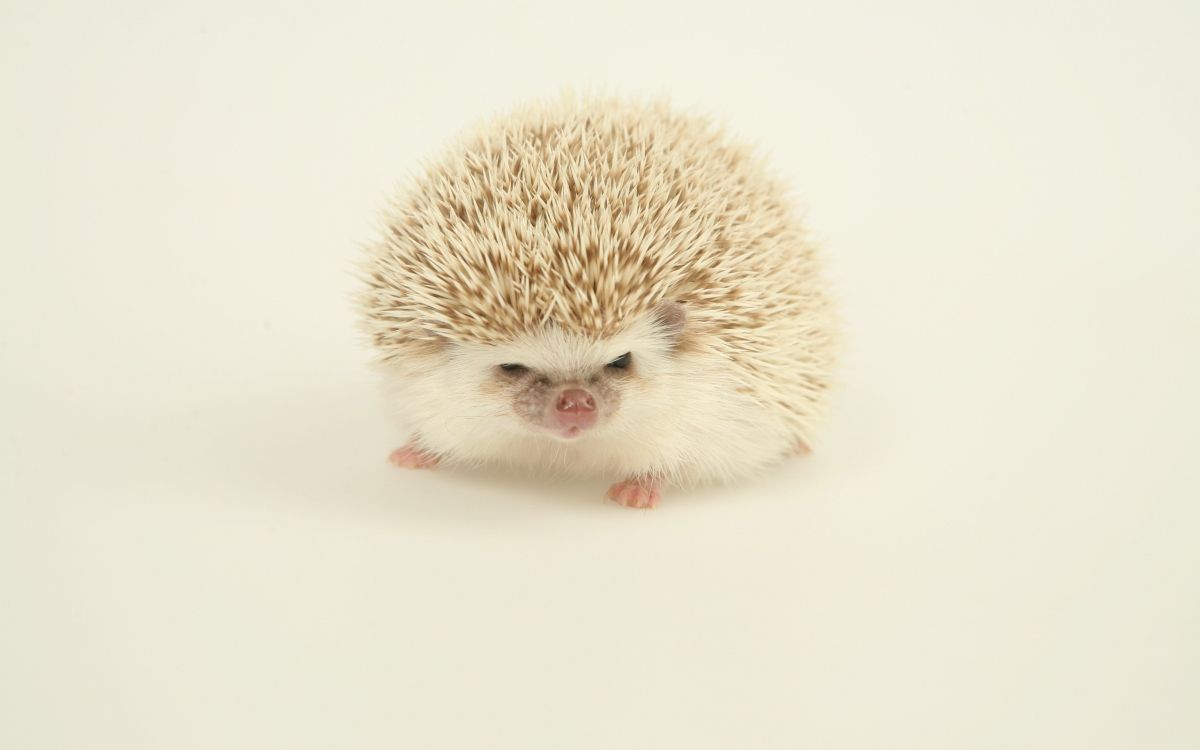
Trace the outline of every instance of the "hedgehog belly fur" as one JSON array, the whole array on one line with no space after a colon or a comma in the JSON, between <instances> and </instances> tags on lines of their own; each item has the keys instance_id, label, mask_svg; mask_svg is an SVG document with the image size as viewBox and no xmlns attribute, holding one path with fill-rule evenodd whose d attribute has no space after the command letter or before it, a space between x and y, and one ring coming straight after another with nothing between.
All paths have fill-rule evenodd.
<instances>
[{"instance_id":1,"label":"hedgehog belly fur","mask_svg":"<svg viewBox=\"0 0 1200 750\"><path fill-rule=\"evenodd\" d=\"M479 370L487 368L485 351L472 351L420 374L385 371L388 399L402 425L419 440L421 446L451 463L504 465L518 469L594 477L658 476L677 486L734 480L781 459L797 442L794 430L782 413L737 390L738 374L713 355L681 353L671 358L654 358L642 347L641 367L652 370L638 391L625 394L619 412L602 428L569 442L551 440L525 430L502 405L498 408L487 394L479 394Z\"/></svg>"}]
</instances>

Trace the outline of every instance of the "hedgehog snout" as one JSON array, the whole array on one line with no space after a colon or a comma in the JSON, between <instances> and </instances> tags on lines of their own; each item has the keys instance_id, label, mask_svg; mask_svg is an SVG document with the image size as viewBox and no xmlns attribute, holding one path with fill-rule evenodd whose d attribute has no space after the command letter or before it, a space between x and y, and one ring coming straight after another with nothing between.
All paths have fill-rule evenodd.
<instances>
[{"instance_id":1,"label":"hedgehog snout","mask_svg":"<svg viewBox=\"0 0 1200 750\"><path fill-rule=\"evenodd\" d=\"M575 431L588 429L595 425L597 417L597 407L596 398L587 390L575 387L562 390L554 400L554 417L560 427Z\"/></svg>"}]
</instances>

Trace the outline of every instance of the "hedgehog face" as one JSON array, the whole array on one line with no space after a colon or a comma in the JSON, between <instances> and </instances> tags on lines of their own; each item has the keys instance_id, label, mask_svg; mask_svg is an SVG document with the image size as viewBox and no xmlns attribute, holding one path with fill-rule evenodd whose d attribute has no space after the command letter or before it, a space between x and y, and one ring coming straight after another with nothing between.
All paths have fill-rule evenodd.
<instances>
[{"instance_id":1,"label":"hedgehog face","mask_svg":"<svg viewBox=\"0 0 1200 750\"><path fill-rule=\"evenodd\" d=\"M461 408L477 413L461 417L500 415L507 430L540 436L551 440L570 442L601 434L636 428L640 414L656 402L658 387L674 368L673 355L682 327L682 308L676 305L639 320L611 338L594 340L550 326L501 345L459 344L455 356L457 374L476 383L475 397L461 402Z\"/></svg>"},{"instance_id":2,"label":"hedgehog face","mask_svg":"<svg viewBox=\"0 0 1200 750\"><path fill-rule=\"evenodd\" d=\"M582 362L566 370L534 369L528 366L506 363L499 366L500 389L511 402L513 412L520 421L537 431L558 439L571 440L609 421L618 413L622 395L621 380L632 376L632 353L628 352L599 366Z\"/></svg>"}]
</instances>

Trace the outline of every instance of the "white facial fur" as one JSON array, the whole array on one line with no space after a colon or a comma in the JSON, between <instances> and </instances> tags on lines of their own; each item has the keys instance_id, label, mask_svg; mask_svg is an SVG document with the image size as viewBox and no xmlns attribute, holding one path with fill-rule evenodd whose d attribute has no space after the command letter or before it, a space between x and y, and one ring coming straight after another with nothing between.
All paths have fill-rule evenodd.
<instances>
[{"instance_id":1,"label":"white facial fur","mask_svg":"<svg viewBox=\"0 0 1200 750\"><path fill-rule=\"evenodd\" d=\"M788 448L788 429L778 417L735 388L726 360L701 345L677 349L676 331L649 315L608 340L592 341L555 329L547 329L504 345L448 344L442 352L387 373L390 398L420 445L450 462L495 463L609 478L654 475L678 484L733 478L778 460ZM527 377L544 377L554 385L591 382L589 389L611 394L603 398L596 426L569 440L518 414L512 379L497 368L501 363L518 363L531 369ZM627 352L633 355L628 373L604 373L604 365Z\"/></svg>"}]
</instances>

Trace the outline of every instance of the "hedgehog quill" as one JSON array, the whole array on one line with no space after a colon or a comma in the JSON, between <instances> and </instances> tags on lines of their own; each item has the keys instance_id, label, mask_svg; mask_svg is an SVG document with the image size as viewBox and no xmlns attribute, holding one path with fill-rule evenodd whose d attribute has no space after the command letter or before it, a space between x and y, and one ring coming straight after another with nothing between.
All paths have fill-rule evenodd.
<instances>
[{"instance_id":1,"label":"hedgehog quill","mask_svg":"<svg viewBox=\"0 0 1200 750\"><path fill-rule=\"evenodd\" d=\"M834 319L815 251L779 184L754 155L705 119L677 113L666 106L606 100L567 100L527 108L492 122L464 138L416 178L390 209L382 238L370 247L362 271L362 324L375 345L388 399L405 426L407 441L389 460L405 468L491 463L609 478L608 498L628 507L654 507L664 487L737 480L807 450L824 402L833 362Z\"/></svg>"}]
</instances>

